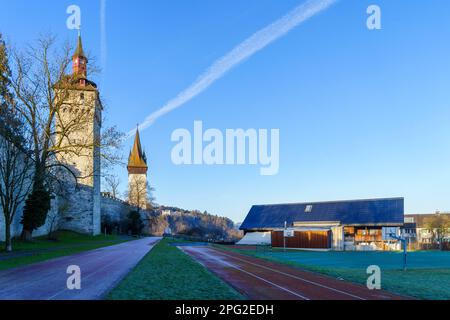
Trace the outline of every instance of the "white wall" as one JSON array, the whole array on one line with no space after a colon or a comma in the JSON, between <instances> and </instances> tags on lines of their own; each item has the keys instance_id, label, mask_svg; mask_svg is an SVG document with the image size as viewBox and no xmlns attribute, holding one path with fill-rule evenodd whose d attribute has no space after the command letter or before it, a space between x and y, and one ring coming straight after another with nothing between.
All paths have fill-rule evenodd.
<instances>
[{"instance_id":1,"label":"white wall","mask_svg":"<svg viewBox=\"0 0 450 320\"><path fill-rule=\"evenodd\" d=\"M332 249L335 250L344 250L344 230L343 226L337 226L331 228L332 232Z\"/></svg>"}]
</instances>

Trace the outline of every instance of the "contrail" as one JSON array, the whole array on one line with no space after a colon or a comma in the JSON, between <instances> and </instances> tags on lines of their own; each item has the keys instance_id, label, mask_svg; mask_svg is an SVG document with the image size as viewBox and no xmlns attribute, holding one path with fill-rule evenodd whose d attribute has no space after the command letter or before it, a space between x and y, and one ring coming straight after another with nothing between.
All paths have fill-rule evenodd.
<instances>
[{"instance_id":1,"label":"contrail","mask_svg":"<svg viewBox=\"0 0 450 320\"><path fill-rule=\"evenodd\" d=\"M102 75L104 74L106 70L107 49L107 45L106 24L106 0L100 0L100 22L101 44L101 59Z\"/></svg>"},{"instance_id":2,"label":"contrail","mask_svg":"<svg viewBox=\"0 0 450 320\"><path fill-rule=\"evenodd\" d=\"M240 63L276 40L285 35L295 27L334 4L337 0L309 0L291 11L283 17L264 28L258 31L241 43L224 56L213 63L194 83L171 100L166 103L162 108L149 115L139 127L141 131L152 125L157 119L173 110L178 108L204 91L216 81L225 75L229 71ZM134 134L134 129L128 132L128 138Z\"/></svg>"}]
</instances>

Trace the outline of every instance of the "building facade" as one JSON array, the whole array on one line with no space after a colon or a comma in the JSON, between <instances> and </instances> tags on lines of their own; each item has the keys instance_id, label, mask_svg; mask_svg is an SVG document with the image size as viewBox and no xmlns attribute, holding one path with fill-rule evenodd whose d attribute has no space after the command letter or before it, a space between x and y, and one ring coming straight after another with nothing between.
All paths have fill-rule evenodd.
<instances>
[{"instance_id":1,"label":"building facade","mask_svg":"<svg viewBox=\"0 0 450 320\"><path fill-rule=\"evenodd\" d=\"M412 244L416 243L419 245L419 249L436 249L443 243L447 249L450 245L450 213L437 211L436 213L428 214L409 214L405 215L404 226L402 229L402 233L405 238L408 238L408 242Z\"/></svg>"},{"instance_id":2,"label":"building facade","mask_svg":"<svg viewBox=\"0 0 450 320\"><path fill-rule=\"evenodd\" d=\"M394 237L400 235L400 228L403 224L404 216L404 198L391 198L387 199L355 200L290 204L263 205L253 206L240 227L246 234L245 238L257 238L253 233L258 232L264 239L270 232L270 244L274 247L282 247L302 249L339 250L377 250L398 249L399 243Z\"/></svg>"}]
</instances>

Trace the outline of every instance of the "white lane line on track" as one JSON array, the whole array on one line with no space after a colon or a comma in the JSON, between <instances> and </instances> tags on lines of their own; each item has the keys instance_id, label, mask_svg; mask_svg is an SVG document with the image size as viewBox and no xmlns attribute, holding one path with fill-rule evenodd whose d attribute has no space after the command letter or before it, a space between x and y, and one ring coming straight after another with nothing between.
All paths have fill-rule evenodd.
<instances>
[{"instance_id":1,"label":"white lane line on track","mask_svg":"<svg viewBox=\"0 0 450 320\"><path fill-rule=\"evenodd\" d=\"M347 292L337 289L309 280L290 274L281 271L268 267L259 265L251 262L247 260L238 258L224 253L220 251L220 252L216 249L213 250L224 256L226 256L255 266L268 270L296 279L315 285L324 288L346 295L353 297L360 300L367 300L363 298Z\"/></svg>"},{"instance_id":2,"label":"white lane line on track","mask_svg":"<svg viewBox=\"0 0 450 320\"><path fill-rule=\"evenodd\" d=\"M310 299L304 296L286 288L270 281L252 273L242 269L232 264L222 260L218 262L225 265L226 265L232 268L258 279L271 285L279 289L287 292L304 300L310 300ZM203 252L192 250L194 251L211 258L212 257ZM218 259L214 258L211 259L213 260L218 261ZM183 249L181 250L185 251L187 250Z\"/></svg>"}]
</instances>

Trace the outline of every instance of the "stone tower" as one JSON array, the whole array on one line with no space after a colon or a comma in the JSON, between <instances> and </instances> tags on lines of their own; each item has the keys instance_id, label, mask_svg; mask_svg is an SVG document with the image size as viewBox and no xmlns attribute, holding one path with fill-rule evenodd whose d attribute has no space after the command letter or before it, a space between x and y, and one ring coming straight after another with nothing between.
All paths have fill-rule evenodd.
<instances>
[{"instance_id":1,"label":"stone tower","mask_svg":"<svg viewBox=\"0 0 450 320\"><path fill-rule=\"evenodd\" d=\"M148 183L147 182L147 173L148 169L146 156L142 149L140 139L139 130L137 129L134 143L132 151L130 153L128 161L128 176L129 185L128 192L129 194L128 199L129 203L143 209L146 209L148 197L147 190Z\"/></svg>"},{"instance_id":2,"label":"stone tower","mask_svg":"<svg viewBox=\"0 0 450 320\"><path fill-rule=\"evenodd\" d=\"M81 37L79 34L76 51L72 57L72 74L66 76L63 81L55 85L55 103L60 106L56 118L56 130L55 143L59 145L63 152L57 154L58 161L65 164L77 177L77 181L83 189L76 193L82 199L70 199L74 202L78 201L78 206L86 206L82 211L82 216L72 215L73 225L68 228L95 235L100 233L100 137L102 105L99 92L96 84L87 78L87 68L88 60L83 50ZM65 146L67 151L63 150Z\"/></svg>"}]
</instances>

